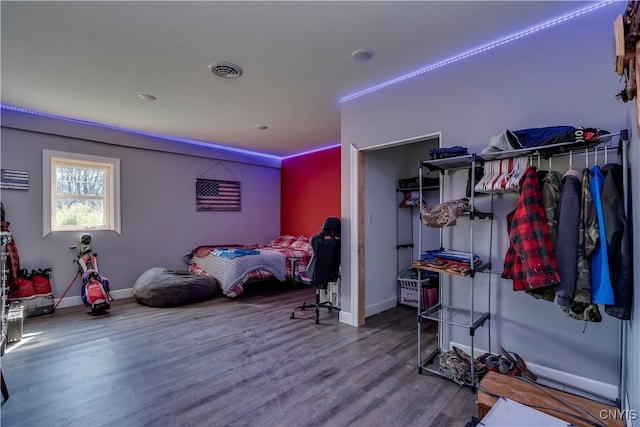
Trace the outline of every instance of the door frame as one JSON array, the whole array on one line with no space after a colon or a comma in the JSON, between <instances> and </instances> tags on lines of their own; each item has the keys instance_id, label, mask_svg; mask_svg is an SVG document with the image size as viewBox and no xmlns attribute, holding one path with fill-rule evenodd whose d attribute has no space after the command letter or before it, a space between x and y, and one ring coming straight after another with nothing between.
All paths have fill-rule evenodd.
<instances>
[{"instance_id":1,"label":"door frame","mask_svg":"<svg viewBox=\"0 0 640 427\"><path fill-rule=\"evenodd\" d=\"M442 147L442 132L434 132L418 136L359 148L354 144L349 145L350 185L351 197L350 210L351 220L350 235L351 243L350 247L351 261L350 287L351 295L350 301L351 317L347 323L356 326L363 326L365 322L365 240L364 236L365 224L365 197L366 193L365 174L365 152L389 148L436 139L438 140L438 147Z\"/></svg>"}]
</instances>

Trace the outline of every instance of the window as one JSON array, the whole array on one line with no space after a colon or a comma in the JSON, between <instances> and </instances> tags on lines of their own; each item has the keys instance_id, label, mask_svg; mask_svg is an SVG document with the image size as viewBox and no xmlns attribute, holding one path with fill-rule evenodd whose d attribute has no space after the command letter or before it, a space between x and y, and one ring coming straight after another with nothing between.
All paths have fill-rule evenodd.
<instances>
[{"instance_id":1,"label":"window","mask_svg":"<svg viewBox=\"0 0 640 427\"><path fill-rule=\"evenodd\" d=\"M47 150L43 150L43 237L54 231L113 230L120 234L120 198L119 159L69 153Z\"/></svg>"}]
</instances>

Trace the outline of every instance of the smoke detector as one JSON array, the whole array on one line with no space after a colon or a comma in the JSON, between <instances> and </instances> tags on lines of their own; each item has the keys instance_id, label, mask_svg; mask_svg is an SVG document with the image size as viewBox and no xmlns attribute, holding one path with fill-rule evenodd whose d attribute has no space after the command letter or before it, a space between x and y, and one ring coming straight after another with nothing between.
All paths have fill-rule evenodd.
<instances>
[{"instance_id":1,"label":"smoke detector","mask_svg":"<svg viewBox=\"0 0 640 427\"><path fill-rule=\"evenodd\" d=\"M209 65L209 68L213 74L217 76L222 78L231 79L236 78L241 76L243 72L241 68L237 65L229 62L220 61Z\"/></svg>"}]
</instances>

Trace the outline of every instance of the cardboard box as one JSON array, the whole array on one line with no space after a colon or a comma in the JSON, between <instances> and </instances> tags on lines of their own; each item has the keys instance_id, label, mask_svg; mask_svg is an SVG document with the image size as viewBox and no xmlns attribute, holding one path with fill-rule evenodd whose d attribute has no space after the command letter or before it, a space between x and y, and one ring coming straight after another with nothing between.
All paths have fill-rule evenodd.
<instances>
[{"instance_id":1,"label":"cardboard box","mask_svg":"<svg viewBox=\"0 0 640 427\"><path fill-rule=\"evenodd\" d=\"M495 396L500 396L528 406L534 407L545 413L559 418L576 427L592 427L591 420L586 418L586 414L574 411L567 411L567 405L553 396L557 396L573 405L586 411L602 421L607 427L624 427L624 422L619 411L616 407L541 385L531 384L513 377L490 371L481 380L476 398L478 417L482 422L498 400ZM618 416L613 416L609 414L615 414L618 410ZM571 414L580 415L579 419Z\"/></svg>"}]
</instances>

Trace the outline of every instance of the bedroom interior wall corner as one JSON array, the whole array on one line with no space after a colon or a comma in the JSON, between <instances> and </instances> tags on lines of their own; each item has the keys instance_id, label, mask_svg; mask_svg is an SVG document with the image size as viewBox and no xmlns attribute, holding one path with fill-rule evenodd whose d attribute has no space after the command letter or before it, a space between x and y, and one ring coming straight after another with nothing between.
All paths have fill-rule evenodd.
<instances>
[{"instance_id":1,"label":"bedroom interior wall corner","mask_svg":"<svg viewBox=\"0 0 640 427\"><path fill-rule=\"evenodd\" d=\"M70 260L76 255L68 246L76 243L81 233L69 232L54 232L42 238L42 150L46 149L121 159L122 177L122 234L104 231L93 232L92 249L100 256L100 272L109 279L112 292L125 291L132 286L140 275L149 268L158 267L180 270L187 268L182 256L195 247L214 244L265 244L279 234L280 206L280 168L238 162L234 163L233 173L242 184L242 210L234 212L196 212L194 178L212 165L212 158L186 154L143 149L97 142L43 132L2 127L0 131L2 140L0 162L3 167L30 171L30 191L2 191L2 200L19 250L21 269L53 268L52 285L54 297L60 297L78 270ZM79 292L78 281L63 301Z\"/></svg>"}]
</instances>

